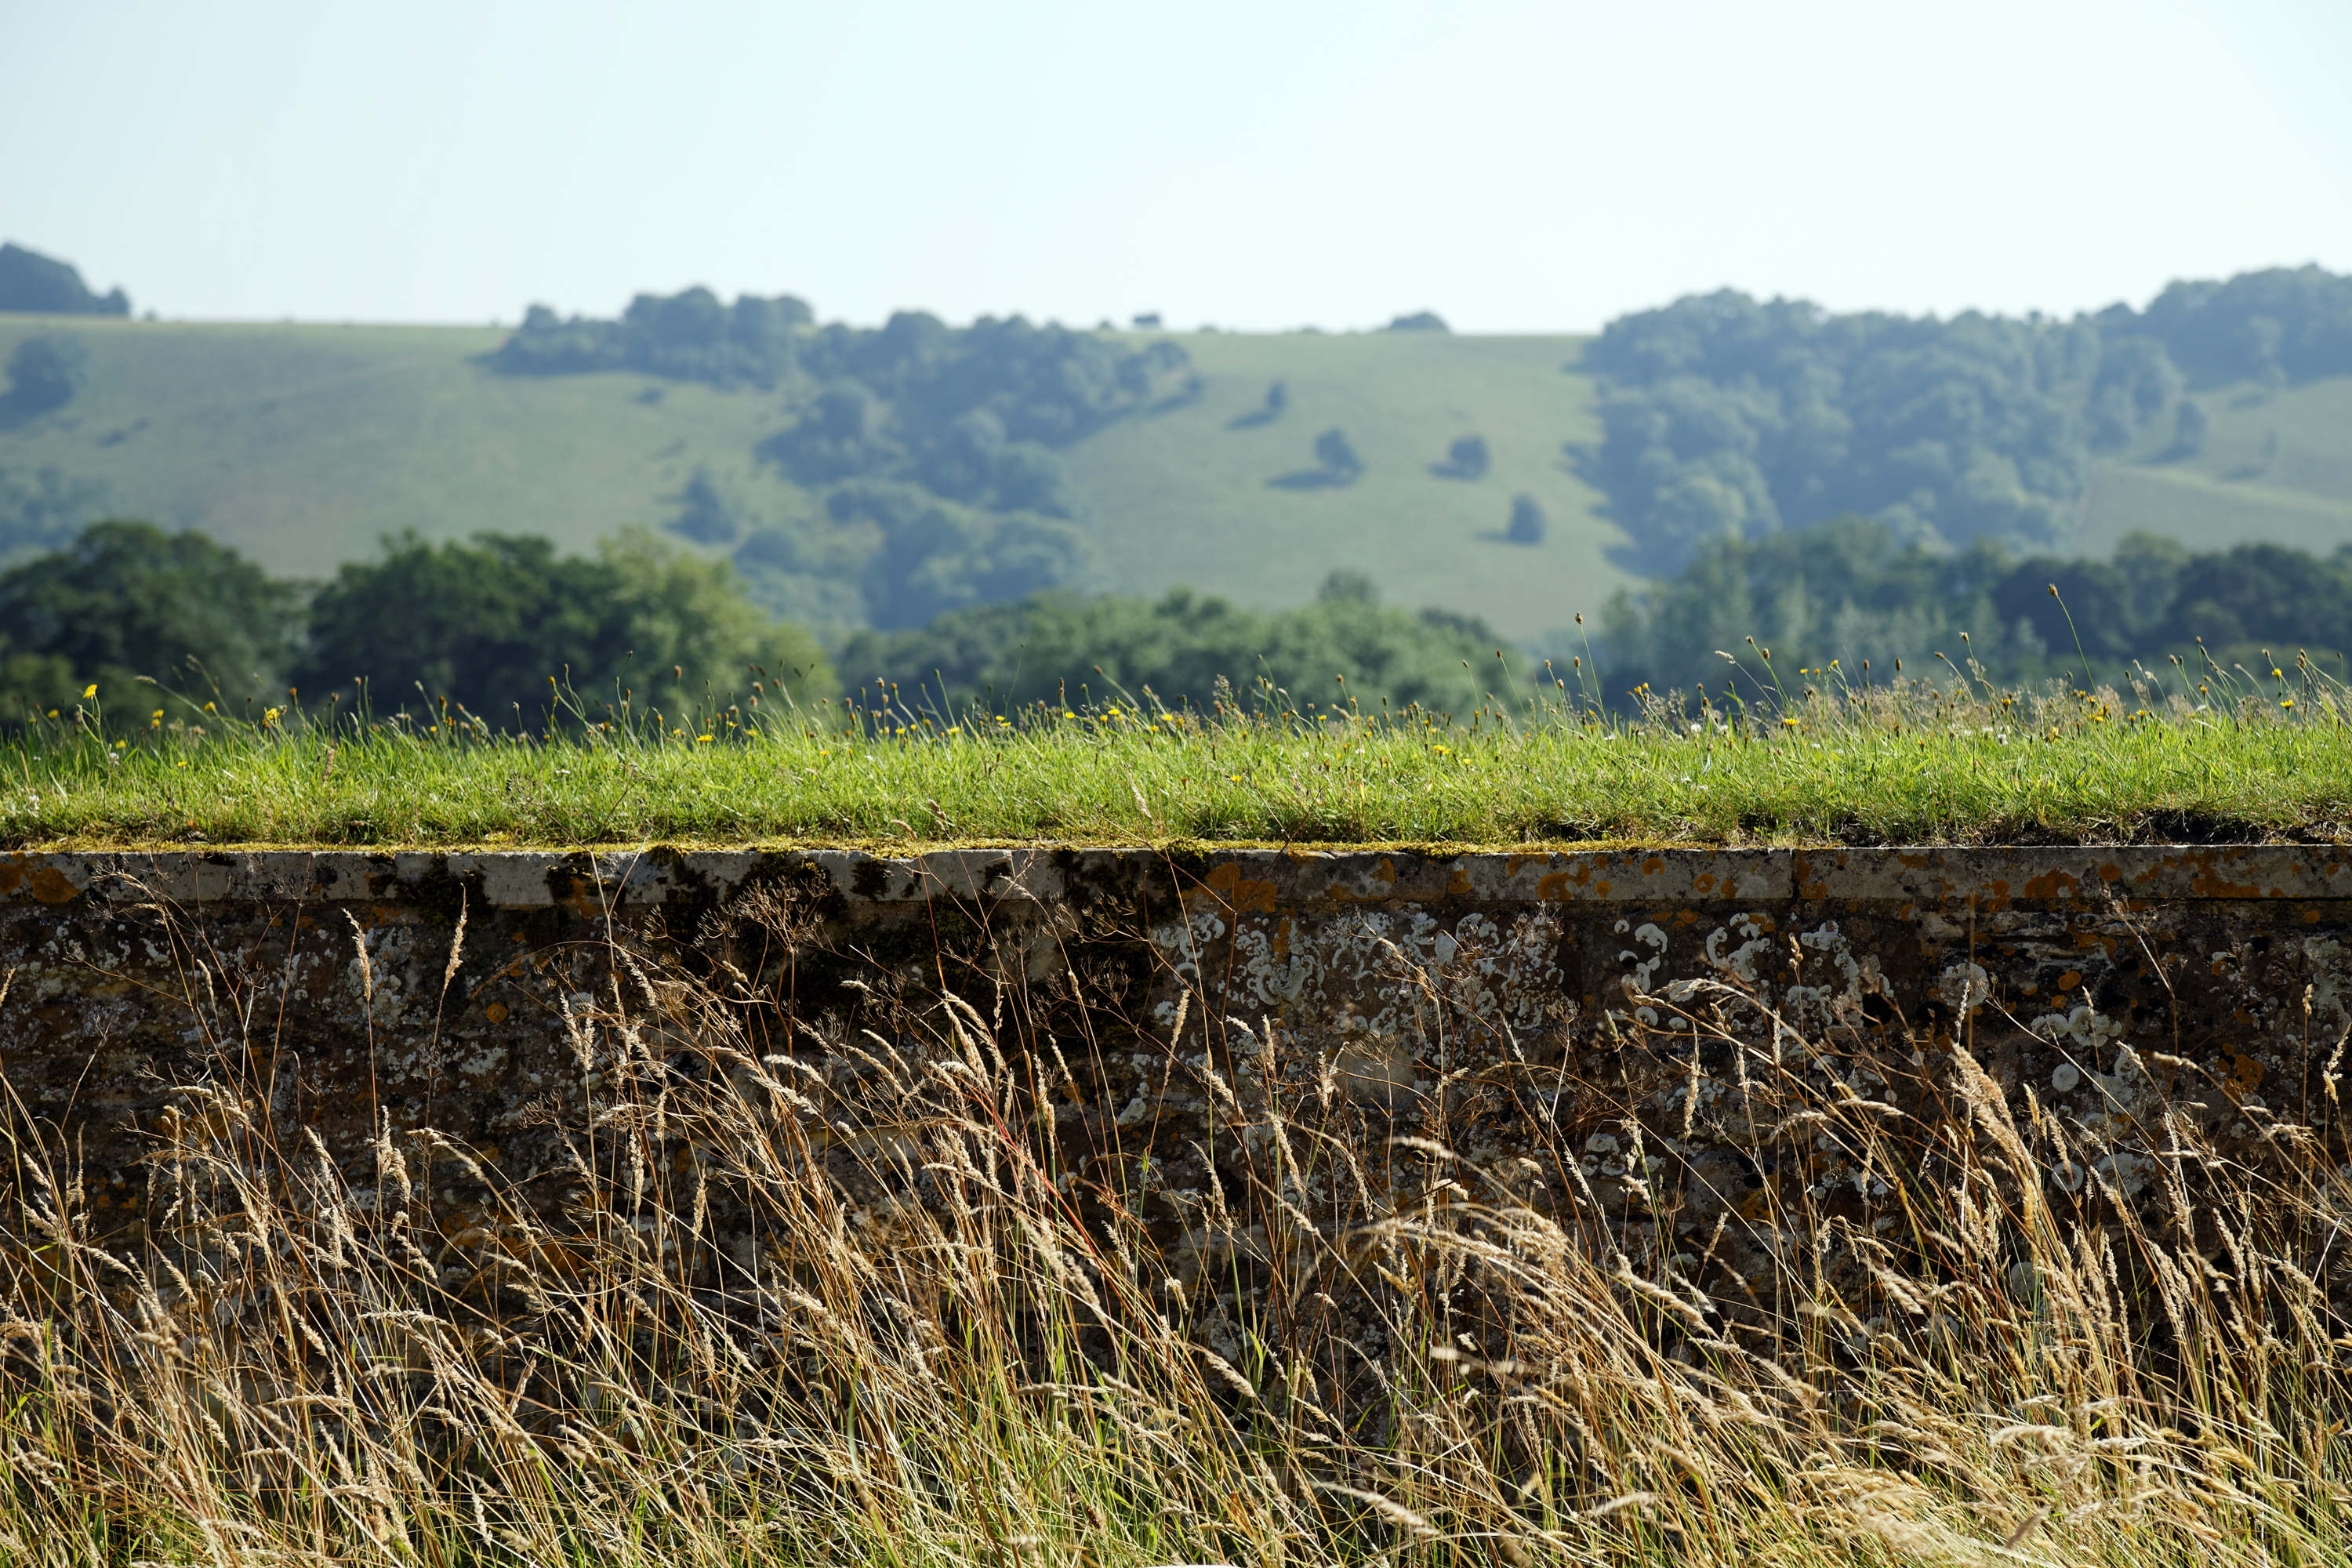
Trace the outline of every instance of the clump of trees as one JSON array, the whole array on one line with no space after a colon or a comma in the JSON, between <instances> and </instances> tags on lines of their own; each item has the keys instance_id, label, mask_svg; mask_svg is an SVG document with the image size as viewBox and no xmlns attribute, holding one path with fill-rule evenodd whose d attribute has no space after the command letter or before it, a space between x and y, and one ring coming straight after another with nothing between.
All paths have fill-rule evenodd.
<instances>
[{"instance_id":1,"label":"clump of trees","mask_svg":"<svg viewBox=\"0 0 2352 1568\"><path fill-rule=\"evenodd\" d=\"M1958 668L1976 659L1990 679L2012 683L2094 671L2109 679L2135 660L2158 668L2177 654L2195 671L2209 656L2224 667L2267 671L2304 652L2341 679L2343 656L2352 649L2352 545L2324 557L2273 544L2194 554L2173 540L2142 532L2126 537L2109 561L2039 555L2020 559L1993 539L1981 539L1961 552L1933 551L1879 519L1849 517L1757 540L1722 538L1706 542L1684 570L1642 591L1622 594L1602 616L1599 651L1611 690L1723 688L1730 671L1717 649L1748 655L1747 637L1772 649L1780 677L1837 660L1844 679L1861 680L1865 658L1883 679L1899 657L1916 673L1942 653ZM1561 632L1549 639L1557 663L1582 650L1576 637Z\"/></svg>"},{"instance_id":2,"label":"clump of trees","mask_svg":"<svg viewBox=\"0 0 2352 1568\"><path fill-rule=\"evenodd\" d=\"M76 266L12 243L0 244L0 311L128 316L131 307L128 297L119 286L102 296L89 289Z\"/></svg>"},{"instance_id":3,"label":"clump of trees","mask_svg":"<svg viewBox=\"0 0 2352 1568\"><path fill-rule=\"evenodd\" d=\"M26 710L71 710L89 685L109 711L143 721L154 704L142 675L174 689L209 694L215 685L241 695L274 692L299 653L303 596L299 586L271 578L237 552L193 531L169 534L145 522L108 520L88 526L68 545L0 574L0 722L13 721Z\"/></svg>"},{"instance_id":4,"label":"clump of trees","mask_svg":"<svg viewBox=\"0 0 2352 1568\"><path fill-rule=\"evenodd\" d=\"M898 685L902 704L929 703L950 714L974 701L997 709L1041 701L1156 699L1208 711L1221 699L1247 706L1261 695L1287 706L1344 704L1348 698L1376 710L1384 697L1393 708L1414 702L1442 711L1467 712L1508 679L1494 655L1504 644L1482 621L1437 610L1410 611L1382 604L1371 582L1358 573L1333 572L1312 604L1291 610L1258 612L1179 587L1158 599L1050 594L948 614L919 631L856 636L841 650L838 666L853 684L878 679Z\"/></svg>"},{"instance_id":5,"label":"clump of trees","mask_svg":"<svg viewBox=\"0 0 2352 1568\"><path fill-rule=\"evenodd\" d=\"M485 534L467 542L429 542L411 533L386 541L381 559L346 565L323 586L274 579L236 552L190 531L169 535L144 522L108 521L90 526L68 546L0 574L0 723L30 710L71 710L91 685L104 712L142 724L166 691L197 701L317 704L339 690L346 705L365 697L374 710L439 712L442 703L502 729L538 729L562 702L599 710L628 692L635 716L741 699L754 679L803 699L831 696L837 688L820 647L804 629L774 622L745 599L730 568L638 532L608 543L592 557L563 556L544 538Z\"/></svg>"},{"instance_id":6,"label":"clump of trees","mask_svg":"<svg viewBox=\"0 0 2352 1568\"><path fill-rule=\"evenodd\" d=\"M964 604L1100 584L1103 558L1087 532L1056 449L1116 420L1197 395L1201 383L1181 346L988 317L959 329L924 312L898 312L878 330L818 323L801 300L745 297L728 306L699 288L674 296L639 295L619 321L564 320L538 306L490 361L507 374L549 374L621 370L720 385L782 389L791 401L791 421L759 443L751 458L819 495L816 517L762 518L701 471L679 493L670 529L702 544L730 544L749 589L773 609L852 626L905 627Z\"/></svg>"},{"instance_id":7,"label":"clump of trees","mask_svg":"<svg viewBox=\"0 0 2352 1568\"><path fill-rule=\"evenodd\" d=\"M493 369L508 374L545 375L623 371L729 387L741 385L772 388L792 374L796 361L794 330L812 325L814 314L804 301L788 295L766 299L746 294L727 306L708 288L695 287L672 296L638 294L618 320L559 316L545 304L529 306L522 324L488 359Z\"/></svg>"},{"instance_id":8,"label":"clump of trees","mask_svg":"<svg viewBox=\"0 0 2352 1568\"><path fill-rule=\"evenodd\" d=\"M1963 314L1947 321L1875 313L1835 315L1806 301L1759 300L1729 289L1617 319L1591 347L1585 363L1602 380L1601 442L1574 455L1633 536L1643 569L1671 573L1717 538L1752 539L1853 512L1881 518L1906 540L1960 548L1986 537L2018 551L2062 545L2081 503L2092 458L2171 433L2168 453L2192 452L2204 432L2203 411L2186 396L2196 388L2249 379L2273 383L2352 373L2352 280L2312 267L2247 274L2221 283L2173 283L2142 313L2122 305L2070 321Z\"/></svg>"}]
</instances>

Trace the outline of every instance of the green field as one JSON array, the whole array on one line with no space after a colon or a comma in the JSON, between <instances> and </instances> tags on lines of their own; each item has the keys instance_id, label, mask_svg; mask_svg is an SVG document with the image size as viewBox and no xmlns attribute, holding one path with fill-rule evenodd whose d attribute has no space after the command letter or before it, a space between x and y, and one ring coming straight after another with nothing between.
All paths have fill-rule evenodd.
<instances>
[{"instance_id":1,"label":"green field","mask_svg":"<svg viewBox=\"0 0 2352 1568\"><path fill-rule=\"evenodd\" d=\"M1624 534L1598 512L1602 498L1569 468L1562 443L1598 440L1591 379L1564 370L1580 356L1582 339L1455 336L1417 333L1189 334L1181 340L1208 383L1199 402L1174 411L1112 426L1067 454L1071 473L1101 521L1101 538L1124 584L1150 593L1179 583L1266 606L1304 601L1334 565L1370 574L1391 601L1471 611L1508 635L1531 637L1598 608L1632 579L1606 556ZM1310 446L1317 433L1343 428L1367 465L1361 479L1345 488L1286 489L1267 481L1313 467ZM1490 473L1472 483L1431 473L1456 437L1482 434L1494 456ZM1501 542L1514 494L1532 494L1551 519L1547 542L1530 549ZM1231 427L1260 405L1273 380L1286 382L1290 405L1278 419L1255 426Z\"/></svg>"},{"instance_id":2,"label":"green field","mask_svg":"<svg viewBox=\"0 0 2352 1568\"><path fill-rule=\"evenodd\" d=\"M2352 377L2333 377L2278 391L2249 385L2199 392L2199 400L2210 413L2211 426L2201 450L2192 458L2166 459L2152 438L2147 450L2098 464L2076 546L2085 553L2105 553L2125 534L2138 529L2172 535L2193 549L2213 549L2256 538L2324 554L2352 540Z\"/></svg>"},{"instance_id":3,"label":"green field","mask_svg":"<svg viewBox=\"0 0 2352 1568\"><path fill-rule=\"evenodd\" d=\"M371 552L380 533L409 527L436 538L491 529L543 533L578 550L627 524L662 521L698 466L771 521L814 515L816 500L750 455L794 412L784 395L616 374L502 377L476 362L502 340L494 329L152 322L13 315L0 320L0 358L35 333L70 332L90 352L89 384L65 409L0 431L0 469L57 471L103 486L109 510L207 531L283 573L315 576ZM1266 607L1302 601L1334 565L1367 572L1392 602L1475 612L1509 637L1534 637L1598 607L1631 579L1610 557L1625 538L1566 459L1562 444L1596 438L1591 381L1570 370L1581 339L1304 333L1177 335L1204 380L1196 400L1113 424L1063 453L1077 497L1125 591L1151 594L1181 583ZM2200 394L2213 417L2203 454L2168 462L2140 453L2101 463L2076 545L2098 552L2131 529L2150 528L2207 549L2257 536L2324 551L2352 537L2352 377L2272 392L2252 387ZM1312 438L1332 426L1345 430L1367 466L1352 486L1288 488L1272 481L1312 468ZM1475 432L1489 442L1494 468L1475 483L1433 474L1453 438ZM1550 537L1532 549L1500 542L1513 494L1531 493L1550 516ZM1291 395L1279 418L1249 423L1276 378Z\"/></svg>"}]
</instances>

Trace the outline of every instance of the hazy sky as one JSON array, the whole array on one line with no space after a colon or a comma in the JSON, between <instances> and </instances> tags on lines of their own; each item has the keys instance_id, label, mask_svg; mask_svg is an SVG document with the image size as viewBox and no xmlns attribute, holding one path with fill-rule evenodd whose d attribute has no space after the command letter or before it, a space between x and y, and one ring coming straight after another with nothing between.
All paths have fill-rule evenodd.
<instances>
[{"instance_id":1,"label":"hazy sky","mask_svg":"<svg viewBox=\"0 0 2352 1568\"><path fill-rule=\"evenodd\" d=\"M829 4L323 4L0 0L0 235L78 262L90 281L173 317L512 322L528 301L609 315L640 289L801 293L826 317L874 322L899 307L1091 321L1159 309L1172 325L1365 327L1425 307L1472 331L1591 330L1615 313L1717 286L1910 311L2074 310L2147 297L2169 279L2311 261L2352 271L2352 6L2342 0L2040 0L1957 5L1427 3L835 0Z\"/></svg>"}]
</instances>

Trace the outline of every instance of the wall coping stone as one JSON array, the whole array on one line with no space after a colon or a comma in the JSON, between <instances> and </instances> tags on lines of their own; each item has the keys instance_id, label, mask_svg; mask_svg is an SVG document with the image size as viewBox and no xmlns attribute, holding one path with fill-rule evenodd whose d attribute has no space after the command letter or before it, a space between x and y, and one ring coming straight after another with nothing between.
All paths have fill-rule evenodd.
<instances>
[{"instance_id":1,"label":"wall coping stone","mask_svg":"<svg viewBox=\"0 0 2352 1568\"><path fill-rule=\"evenodd\" d=\"M134 903L411 902L459 883L478 908L523 910L562 907L583 913L724 898L768 875L820 873L851 902L916 903L937 898L1058 900L1077 889L1129 884L1260 908L1402 902L1872 903L2100 908L2117 897L2131 901L2352 900L2352 847L2324 846L1937 847L1493 851L1442 858L1382 849L965 848L895 858L850 849L425 850L156 850L0 853L0 903Z\"/></svg>"}]
</instances>

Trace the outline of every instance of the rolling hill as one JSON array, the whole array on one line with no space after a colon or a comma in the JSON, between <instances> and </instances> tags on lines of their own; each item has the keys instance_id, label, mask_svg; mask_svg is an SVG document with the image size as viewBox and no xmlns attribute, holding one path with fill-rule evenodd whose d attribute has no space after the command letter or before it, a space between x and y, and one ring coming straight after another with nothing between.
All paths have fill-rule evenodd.
<instances>
[{"instance_id":1,"label":"rolling hill","mask_svg":"<svg viewBox=\"0 0 2352 1568\"><path fill-rule=\"evenodd\" d=\"M542 533L581 550L624 527L673 520L698 474L727 491L749 517L819 530L854 527L754 448L790 426L813 389L716 385L623 371L562 375L500 375L485 362L506 335L491 329L152 322L89 316L0 315L0 363L30 338L69 339L87 355L78 391L61 407L0 409L0 497L52 471L51 489L75 508L199 529L283 573L319 577L401 528L445 538L486 530ZM1198 375L1189 395L1105 424L1059 449L1076 523L1099 545L1104 584L1147 595L1181 583L1259 606L1300 603L1334 566L1367 573L1392 602L1475 612L1509 636L1532 637L1594 609L1627 583L1626 536L1562 449L1597 439L1594 384L1574 369L1583 339L1403 333L1173 334ZM2332 377L2275 389L2254 384L2200 392L2211 426L2198 456L2166 460L2149 444L2097 461L2074 546L2099 552L2136 527L2168 532L2200 549L2259 536L2322 550L2352 539L2352 378ZM1363 466L1352 483L1327 483L1311 452L1318 435L1342 429ZM1531 495L1549 519L1541 544L1510 545L1499 537L1518 493ZM1493 464L1475 480L1434 472L1457 437L1485 438ZM1269 416L1267 390L1279 380L1287 403Z\"/></svg>"}]
</instances>

